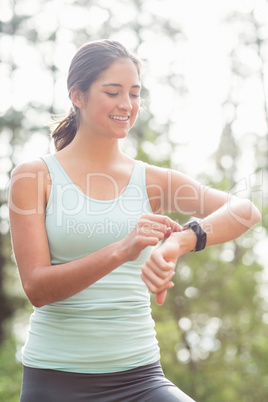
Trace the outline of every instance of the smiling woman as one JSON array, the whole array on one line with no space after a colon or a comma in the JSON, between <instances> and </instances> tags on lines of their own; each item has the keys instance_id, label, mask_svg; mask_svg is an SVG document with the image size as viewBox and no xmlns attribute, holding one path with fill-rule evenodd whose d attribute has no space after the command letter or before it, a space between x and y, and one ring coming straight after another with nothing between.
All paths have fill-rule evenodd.
<instances>
[{"instance_id":1,"label":"smiling woman","mask_svg":"<svg viewBox=\"0 0 268 402\"><path fill-rule=\"evenodd\" d=\"M174 286L172 280L178 258L190 251L201 251L205 246L221 243L237 237L260 220L260 213L250 201L232 197L220 191L206 187L177 171L155 167L130 158L120 150L119 139L126 136L136 120L140 104L140 61L117 42L105 40L85 44L73 58L68 75L68 90L73 106L69 116L60 123L53 134L56 152L28 163L21 164L13 171L9 199L11 231L14 251L24 290L34 307L28 337L23 350L23 362L24 368L21 401L80 402L87 400L107 402L128 401L189 402L193 400L165 378L160 363L160 354L150 307L150 291L155 294L158 304L163 304L167 290ZM163 214L168 211L178 211L202 219L201 223L191 222L183 227ZM156 249L151 249L165 238L165 243Z\"/></svg>"}]
</instances>

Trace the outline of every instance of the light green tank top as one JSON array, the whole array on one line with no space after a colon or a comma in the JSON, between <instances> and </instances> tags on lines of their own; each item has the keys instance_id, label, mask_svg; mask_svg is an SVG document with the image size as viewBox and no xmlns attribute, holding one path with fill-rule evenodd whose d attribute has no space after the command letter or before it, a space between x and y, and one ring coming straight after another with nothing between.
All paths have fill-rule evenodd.
<instances>
[{"instance_id":1,"label":"light green tank top","mask_svg":"<svg viewBox=\"0 0 268 402\"><path fill-rule=\"evenodd\" d=\"M152 247L146 247L136 260L125 263L86 289L69 298L34 309L31 318L27 341L23 349L23 364L30 367L89 373L104 373L121 371L156 362L160 358L158 345L155 335L154 322L151 316L150 297L146 286L141 278L141 267L152 251ZM123 238L132 230L143 213L152 213L147 194L145 180L146 164L136 160L130 181L123 194L112 200L107 201L95 200L87 196L74 185L54 156L50 154L42 158L48 167L52 181L52 188L46 211L46 225L52 265L64 263L81 258Z\"/></svg>"}]
</instances>

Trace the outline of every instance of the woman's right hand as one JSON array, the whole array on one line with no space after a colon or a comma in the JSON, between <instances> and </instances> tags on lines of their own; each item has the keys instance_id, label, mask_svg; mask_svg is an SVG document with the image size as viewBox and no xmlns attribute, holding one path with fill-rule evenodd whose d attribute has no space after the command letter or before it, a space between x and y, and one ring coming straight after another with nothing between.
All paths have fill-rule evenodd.
<instances>
[{"instance_id":1,"label":"woman's right hand","mask_svg":"<svg viewBox=\"0 0 268 402\"><path fill-rule=\"evenodd\" d=\"M142 250L148 246L156 246L160 240L164 239L165 237L169 237L170 234L174 232L178 232L182 230L182 226L168 217L163 215L151 214L143 214L132 231L122 240L122 245L128 261L132 261L136 259L140 254Z\"/></svg>"}]
</instances>

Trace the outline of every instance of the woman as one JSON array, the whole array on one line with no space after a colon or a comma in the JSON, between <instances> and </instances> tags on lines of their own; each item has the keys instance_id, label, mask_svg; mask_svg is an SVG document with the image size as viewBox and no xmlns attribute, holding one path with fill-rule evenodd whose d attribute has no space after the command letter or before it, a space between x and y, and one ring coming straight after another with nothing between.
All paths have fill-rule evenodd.
<instances>
[{"instance_id":1,"label":"woman","mask_svg":"<svg viewBox=\"0 0 268 402\"><path fill-rule=\"evenodd\" d=\"M24 369L21 402L140 401L174 401L189 402L193 400L164 377L159 361L160 357L151 314L148 288L155 295L159 304L164 302L167 289L171 287L177 259L186 252L202 250L205 246L221 243L236 238L260 220L260 214L250 201L228 196L221 191L207 188L177 171L155 167L130 158L119 149L118 140L126 136L136 120L140 103L140 61L117 42L105 40L88 43L80 48L71 63L68 78L68 90L73 106L69 116L60 123L53 134L57 152L28 163L21 164L13 171L10 194L10 217L13 246L23 287L34 308L30 324L29 333L23 352ZM178 211L201 218L200 224L193 222L183 227L162 214L168 211ZM153 249L163 238L168 238L160 247Z\"/></svg>"}]
</instances>

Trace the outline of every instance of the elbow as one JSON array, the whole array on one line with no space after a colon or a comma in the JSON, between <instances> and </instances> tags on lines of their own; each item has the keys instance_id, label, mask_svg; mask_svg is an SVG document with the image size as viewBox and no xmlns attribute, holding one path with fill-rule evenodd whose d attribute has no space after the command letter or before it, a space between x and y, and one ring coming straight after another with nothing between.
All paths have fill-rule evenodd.
<instances>
[{"instance_id":1,"label":"elbow","mask_svg":"<svg viewBox=\"0 0 268 402\"><path fill-rule=\"evenodd\" d=\"M34 302L30 301L32 305L36 308L40 308L44 306L45 304L46 303L42 303L37 300L35 301L36 300L32 301Z\"/></svg>"},{"instance_id":2,"label":"elbow","mask_svg":"<svg viewBox=\"0 0 268 402\"><path fill-rule=\"evenodd\" d=\"M252 202L248 200L249 206L249 218L250 226L248 227L251 227L260 222L262 217L260 212L258 208Z\"/></svg>"},{"instance_id":3,"label":"elbow","mask_svg":"<svg viewBox=\"0 0 268 402\"><path fill-rule=\"evenodd\" d=\"M231 214L235 220L244 226L248 229L249 229L259 222L261 219L261 214L257 207L249 200L236 199L235 203L230 203L233 205L229 205L229 210Z\"/></svg>"},{"instance_id":4,"label":"elbow","mask_svg":"<svg viewBox=\"0 0 268 402\"><path fill-rule=\"evenodd\" d=\"M38 290L37 287L32 283L25 283L23 286L25 293L27 297L30 302L34 307L38 308L42 307L47 304L42 296L42 291L41 293L39 288Z\"/></svg>"},{"instance_id":5,"label":"elbow","mask_svg":"<svg viewBox=\"0 0 268 402\"><path fill-rule=\"evenodd\" d=\"M46 305L47 303L42 302L40 299L33 299L35 300L31 301L31 303L34 307L39 308L40 308Z\"/></svg>"}]
</instances>

